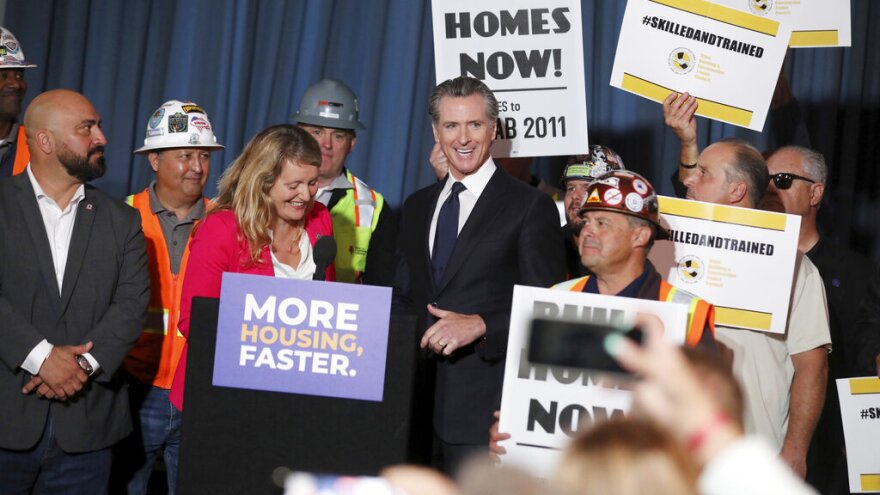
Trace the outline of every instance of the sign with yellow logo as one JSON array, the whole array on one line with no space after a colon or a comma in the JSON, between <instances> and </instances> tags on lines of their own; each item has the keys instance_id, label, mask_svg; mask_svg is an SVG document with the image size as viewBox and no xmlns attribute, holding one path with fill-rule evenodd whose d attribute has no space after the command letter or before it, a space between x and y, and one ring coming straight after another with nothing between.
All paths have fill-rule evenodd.
<instances>
[{"instance_id":1,"label":"sign with yellow logo","mask_svg":"<svg viewBox=\"0 0 880 495\"><path fill-rule=\"evenodd\" d=\"M720 326L782 334L786 329L790 297L794 278L800 222L800 216L659 196L661 221L670 233L670 239L657 241L648 255L658 272L671 284L694 294L715 305L715 324Z\"/></svg>"},{"instance_id":2,"label":"sign with yellow logo","mask_svg":"<svg viewBox=\"0 0 880 495\"><path fill-rule=\"evenodd\" d=\"M791 27L792 31L789 45L793 48L851 46L851 0L715 0L717 3L779 21Z\"/></svg>"},{"instance_id":3,"label":"sign with yellow logo","mask_svg":"<svg viewBox=\"0 0 880 495\"><path fill-rule=\"evenodd\" d=\"M628 0L612 72L611 85L660 103L674 92L687 92L698 98L698 115L758 131L762 130L790 38L790 28L776 20L704 0Z\"/></svg>"},{"instance_id":4,"label":"sign with yellow logo","mask_svg":"<svg viewBox=\"0 0 880 495\"><path fill-rule=\"evenodd\" d=\"M880 458L877 454L877 448L880 443L880 377L868 377L836 379L839 398L846 450L850 493L880 493Z\"/></svg>"}]
</instances>

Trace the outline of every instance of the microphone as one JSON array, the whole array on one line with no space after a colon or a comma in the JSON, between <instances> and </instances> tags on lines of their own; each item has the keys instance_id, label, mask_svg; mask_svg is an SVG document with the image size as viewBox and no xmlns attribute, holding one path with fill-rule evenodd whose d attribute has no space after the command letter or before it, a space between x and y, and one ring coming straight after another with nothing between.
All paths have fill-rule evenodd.
<instances>
[{"instance_id":1,"label":"microphone","mask_svg":"<svg viewBox=\"0 0 880 495\"><path fill-rule=\"evenodd\" d=\"M327 236L323 236L317 240L314 246L313 253L313 258L316 265L316 270L312 280L325 280L325 272L335 258L337 251L337 245L333 237Z\"/></svg>"}]
</instances>

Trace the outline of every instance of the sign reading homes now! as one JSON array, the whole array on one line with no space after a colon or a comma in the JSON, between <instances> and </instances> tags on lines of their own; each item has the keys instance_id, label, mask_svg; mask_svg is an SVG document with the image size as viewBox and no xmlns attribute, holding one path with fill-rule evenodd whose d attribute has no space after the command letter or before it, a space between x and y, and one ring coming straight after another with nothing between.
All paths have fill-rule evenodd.
<instances>
[{"instance_id":1,"label":"sign reading homes now!","mask_svg":"<svg viewBox=\"0 0 880 495\"><path fill-rule=\"evenodd\" d=\"M214 367L213 384L219 386L354 399L381 401L383 396L390 310L391 290L387 288L347 284L297 280L251 275L224 273L221 292Z\"/></svg>"},{"instance_id":2,"label":"sign reading homes now!","mask_svg":"<svg viewBox=\"0 0 880 495\"><path fill-rule=\"evenodd\" d=\"M498 102L499 117L491 153L493 157L524 157L584 154L588 151L587 130L587 115L580 0L432 0L432 7L436 78L438 82L461 76L469 76L482 80L494 93Z\"/></svg>"}]
</instances>

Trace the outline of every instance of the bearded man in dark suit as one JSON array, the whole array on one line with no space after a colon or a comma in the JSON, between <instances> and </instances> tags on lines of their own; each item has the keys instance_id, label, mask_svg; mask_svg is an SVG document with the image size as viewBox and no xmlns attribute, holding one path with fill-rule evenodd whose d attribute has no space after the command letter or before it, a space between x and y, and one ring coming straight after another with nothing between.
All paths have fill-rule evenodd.
<instances>
[{"instance_id":1,"label":"bearded man in dark suit","mask_svg":"<svg viewBox=\"0 0 880 495\"><path fill-rule=\"evenodd\" d=\"M0 493L106 493L110 469L110 446L130 433L132 427L126 390L115 372L140 334L149 297L149 276L140 219L136 211L86 183L104 174L104 138L98 113L86 97L69 90L53 90L37 96L25 112L26 137L31 159L25 173L0 180L0 383Z\"/></svg>"}]
</instances>

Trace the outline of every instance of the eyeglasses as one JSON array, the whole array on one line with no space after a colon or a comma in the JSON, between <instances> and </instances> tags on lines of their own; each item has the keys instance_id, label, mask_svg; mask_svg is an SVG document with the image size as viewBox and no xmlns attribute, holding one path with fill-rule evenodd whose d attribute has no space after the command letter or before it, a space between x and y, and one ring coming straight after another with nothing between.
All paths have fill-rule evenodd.
<instances>
[{"instance_id":1,"label":"eyeglasses","mask_svg":"<svg viewBox=\"0 0 880 495\"><path fill-rule=\"evenodd\" d=\"M770 176L777 189L784 190L789 189L795 179L800 180L806 181L812 183L817 182L809 178L790 173L778 173Z\"/></svg>"}]
</instances>

